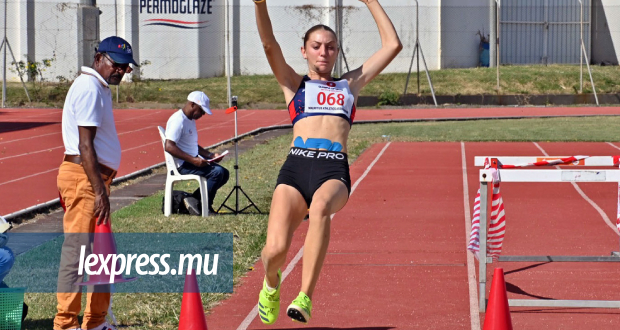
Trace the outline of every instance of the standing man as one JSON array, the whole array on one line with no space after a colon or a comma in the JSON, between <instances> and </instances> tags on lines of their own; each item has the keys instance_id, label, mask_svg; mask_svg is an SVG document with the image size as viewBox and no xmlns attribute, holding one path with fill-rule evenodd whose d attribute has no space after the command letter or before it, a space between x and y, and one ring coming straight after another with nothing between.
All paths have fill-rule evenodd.
<instances>
[{"instance_id":1,"label":"standing man","mask_svg":"<svg viewBox=\"0 0 620 330\"><path fill-rule=\"evenodd\" d=\"M81 309L81 287L74 284L82 282L83 275L78 275L80 245L87 245L87 255L91 251L86 235L75 235L75 233L93 233L96 225L109 223L110 215L109 188L120 164L121 149L115 126L112 108L112 96L109 85L118 85L126 74L132 71L130 64L137 65L133 58L132 49L129 43L121 38L113 36L102 40L96 52L92 67L81 67L81 76L77 77L68 92L64 105L62 117L62 133L65 150L64 160L60 166L57 182L60 195L66 208L63 223L65 238L63 245L59 272L57 297L58 303L54 326L54 330L80 329L77 317ZM86 305L81 330L114 330L105 320L110 303L110 290L98 288L88 290Z\"/></svg>"},{"instance_id":2,"label":"standing man","mask_svg":"<svg viewBox=\"0 0 620 330\"><path fill-rule=\"evenodd\" d=\"M211 160L220 156L219 154L212 153L199 146L195 119L196 120L200 119L205 113L211 115L212 113L209 107L209 99L206 94L200 91L194 91L189 94L186 103L183 108L176 112L169 118L166 128L166 136L165 151L172 155L175 159L176 165L180 174L192 174L201 176L207 178L208 201L209 213L216 214L212 206L215 195L218 189L224 185L229 180L229 171L223 167L216 163L222 160L220 158L211 162ZM186 198L184 202L191 214L197 215L201 213L197 205L197 200L201 197L196 195L200 193L198 189L194 194L194 197Z\"/></svg>"}]
</instances>

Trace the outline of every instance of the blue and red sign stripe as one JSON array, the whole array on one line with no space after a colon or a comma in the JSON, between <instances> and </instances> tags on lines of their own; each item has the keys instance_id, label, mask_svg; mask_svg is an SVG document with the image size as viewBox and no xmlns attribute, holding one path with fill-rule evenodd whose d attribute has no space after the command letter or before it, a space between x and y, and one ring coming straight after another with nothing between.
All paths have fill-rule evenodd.
<instances>
[{"instance_id":1,"label":"blue and red sign stripe","mask_svg":"<svg viewBox=\"0 0 620 330\"><path fill-rule=\"evenodd\" d=\"M164 26L168 26L176 28L189 29L199 29L204 28L210 25L199 25L204 23L208 23L210 21L191 22L178 20L166 19L148 19L144 22L153 22L151 23L145 24L145 26L154 25Z\"/></svg>"}]
</instances>

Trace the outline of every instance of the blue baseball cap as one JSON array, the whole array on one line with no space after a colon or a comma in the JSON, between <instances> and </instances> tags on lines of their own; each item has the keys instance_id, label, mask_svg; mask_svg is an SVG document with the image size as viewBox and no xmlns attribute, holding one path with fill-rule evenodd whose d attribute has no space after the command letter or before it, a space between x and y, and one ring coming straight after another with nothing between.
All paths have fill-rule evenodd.
<instances>
[{"instance_id":1,"label":"blue baseball cap","mask_svg":"<svg viewBox=\"0 0 620 330\"><path fill-rule=\"evenodd\" d=\"M101 41L98 48L97 47L97 52L106 53L117 63L122 64L130 63L136 66L139 66L133 58L133 54L131 45L125 40L119 37L115 36L111 36Z\"/></svg>"}]
</instances>

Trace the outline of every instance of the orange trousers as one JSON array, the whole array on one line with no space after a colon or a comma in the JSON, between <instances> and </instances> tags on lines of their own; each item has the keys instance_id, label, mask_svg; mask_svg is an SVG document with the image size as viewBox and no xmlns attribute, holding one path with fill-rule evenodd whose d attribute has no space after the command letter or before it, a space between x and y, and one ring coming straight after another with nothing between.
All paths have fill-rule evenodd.
<instances>
[{"instance_id":1,"label":"orange trousers","mask_svg":"<svg viewBox=\"0 0 620 330\"><path fill-rule=\"evenodd\" d=\"M83 281L83 275L78 275L80 249L81 245L86 245L86 255L90 254L92 247L89 233L93 233L96 225L96 220L94 216L95 194L83 167L80 165L65 161L61 164L57 180L57 184L60 195L64 201L66 209L63 221L63 228L65 235L65 240L62 247L61 260L58 277L57 304L57 313L54 320L54 330L60 330L80 328L77 316L81 309L82 287L74 284ZM104 323L110 303L110 287L88 287L86 304L81 329L92 329ZM109 177L101 174L109 196L113 176ZM85 233L85 235L75 235L75 233Z\"/></svg>"}]
</instances>

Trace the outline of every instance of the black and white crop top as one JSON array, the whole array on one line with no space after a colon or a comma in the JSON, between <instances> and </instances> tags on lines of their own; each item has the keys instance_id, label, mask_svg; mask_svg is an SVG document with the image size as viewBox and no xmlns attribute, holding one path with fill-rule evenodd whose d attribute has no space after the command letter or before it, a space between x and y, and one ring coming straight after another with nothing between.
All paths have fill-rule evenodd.
<instances>
[{"instance_id":1,"label":"black and white crop top","mask_svg":"<svg viewBox=\"0 0 620 330\"><path fill-rule=\"evenodd\" d=\"M340 117L346 119L351 126L355 116L356 108L354 102L354 96L351 92L349 86L348 81L339 79L332 81L311 80L308 76L304 76L300 85L294 97L289 104L288 108L293 126L299 120L310 116L321 115L331 115Z\"/></svg>"}]
</instances>

